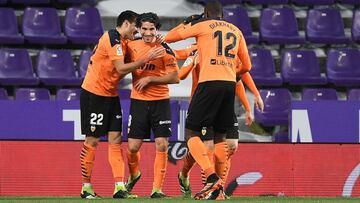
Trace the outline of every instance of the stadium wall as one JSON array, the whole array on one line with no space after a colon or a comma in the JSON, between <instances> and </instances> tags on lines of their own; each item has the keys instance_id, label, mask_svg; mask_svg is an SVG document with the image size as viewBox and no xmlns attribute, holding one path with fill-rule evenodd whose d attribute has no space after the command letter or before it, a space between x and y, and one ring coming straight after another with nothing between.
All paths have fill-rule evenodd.
<instances>
[{"instance_id":1,"label":"stadium wall","mask_svg":"<svg viewBox=\"0 0 360 203\"><path fill-rule=\"evenodd\" d=\"M360 196L360 149L358 144L240 144L239 149L233 157L226 191L237 196L323 196ZM81 188L81 175L79 157L82 141L0 141L0 196L78 196ZM93 183L95 191L102 196L110 196L113 190L113 183L110 166L107 161L107 142L102 142L97 149L96 160L93 172ZM182 163L181 159L187 150L183 142L172 142L169 151L169 159L166 179L164 183L164 192L169 195L180 195L177 174ZM145 196L150 194L153 176L153 163L155 155L154 143L148 142L141 147L141 170L143 175L139 185L135 186L134 193ZM191 184L194 192L201 189L200 171L197 165L193 170L191 176ZM127 143L123 143L123 152L126 152Z\"/></svg>"}]
</instances>

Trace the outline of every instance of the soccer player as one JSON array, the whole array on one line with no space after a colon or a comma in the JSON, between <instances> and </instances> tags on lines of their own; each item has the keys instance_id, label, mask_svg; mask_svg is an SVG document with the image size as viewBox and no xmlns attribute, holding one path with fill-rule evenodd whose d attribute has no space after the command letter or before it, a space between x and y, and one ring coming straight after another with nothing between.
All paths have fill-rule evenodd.
<instances>
[{"instance_id":1,"label":"soccer player","mask_svg":"<svg viewBox=\"0 0 360 203\"><path fill-rule=\"evenodd\" d=\"M81 197L88 199L98 198L97 194L95 193L91 184L91 177L95 156L95 152L101 135L108 135L108 159L111 166L115 183L114 198L131 198L135 197L126 190L124 183L124 165L121 147L122 115L117 89L118 83L121 78L128 73L151 60L160 57L164 52L164 48L155 48L145 52L143 56L136 61L125 64L124 59L126 52L126 44L129 40L133 40L136 32L135 23L138 14L128 10L123 12L118 16L117 21L116 28L108 31L103 34L94 50L89 63L86 75L83 82L80 100L81 122L82 132L86 137L82 148L80 157L82 174L82 184Z\"/></svg>"},{"instance_id":2,"label":"soccer player","mask_svg":"<svg viewBox=\"0 0 360 203\"><path fill-rule=\"evenodd\" d=\"M130 176L126 184L128 191L131 191L136 183L141 178L141 173L139 169L140 155L139 151L144 139L150 138L151 130L154 132L155 140L156 154L154 164L154 177L153 186L151 194L151 198L162 198L166 196L162 191L162 187L166 171L168 156L167 158L168 139L171 135L171 117L168 84L179 83L178 74L178 66L173 52L166 44L162 44L166 49L166 54L162 57L152 61L142 66L132 72L133 79L132 82L133 86L131 94L131 100L129 122L128 147L128 164ZM154 43L157 32L161 25L158 16L154 13L143 13L137 18L136 25L142 37L142 38L128 43L129 57L131 61L135 61L142 57L148 50L160 44Z\"/></svg>"},{"instance_id":3,"label":"soccer player","mask_svg":"<svg viewBox=\"0 0 360 203\"><path fill-rule=\"evenodd\" d=\"M185 49L179 50L175 50L175 53L178 60L185 59L188 55L188 57L179 72L179 78L182 80L186 78L191 71L192 73L192 89L191 93L190 98L192 97L197 85L199 69L198 62L198 56L197 49L196 45L192 45ZM236 116L234 113L234 127L226 131L226 140L228 147L228 155L226 171L222 173L223 184L225 184L228 172L230 168L230 159L232 155L236 152L238 145L238 140L239 136L238 131L238 125ZM191 196L191 188L189 182L189 173L195 162L193 158L190 153L187 153L183 160L184 162L183 166L178 175L179 180L180 188L185 197ZM248 127L251 125L253 118L251 114L250 105L247 99L245 90L242 82L239 80L236 85L236 94L239 98L245 109L245 123ZM263 110L263 102L255 85L251 77L250 73L246 73L241 76L241 78L251 90L255 96L255 103L257 107ZM208 131L206 135L202 137L202 139L208 150L208 154L211 161L214 153L213 133ZM238 70L241 70L241 65L239 62L238 66ZM221 170L220 168L217 170Z\"/></svg>"},{"instance_id":4,"label":"soccer player","mask_svg":"<svg viewBox=\"0 0 360 203\"><path fill-rule=\"evenodd\" d=\"M199 79L199 83L189 106L186 122L185 133L189 150L195 160L204 172L206 177L206 185L193 197L196 199L216 199L222 191L222 180L216 175L215 170L211 163L205 146L200 137L201 135L205 135L208 128L212 128L214 132L214 143L220 146L219 150L215 151L215 156L220 160L226 160L227 156L227 145L225 141L225 132L233 126L234 102L236 78L236 62L240 59L242 66L241 74L250 71L251 64L244 38L240 30L234 25L222 20L222 5L217 1L209 0L204 9L204 18L193 21L187 24L181 24L167 33L165 40L167 42L174 42L192 37L196 38L199 54L199 62L200 66ZM226 168L226 162L223 162L221 167Z\"/></svg>"}]
</instances>

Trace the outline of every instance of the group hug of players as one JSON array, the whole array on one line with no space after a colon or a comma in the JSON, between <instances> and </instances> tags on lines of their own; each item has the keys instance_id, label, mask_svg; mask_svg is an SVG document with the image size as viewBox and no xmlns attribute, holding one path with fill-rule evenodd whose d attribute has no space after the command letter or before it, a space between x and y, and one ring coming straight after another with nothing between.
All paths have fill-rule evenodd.
<instances>
[{"instance_id":1,"label":"group hug of players","mask_svg":"<svg viewBox=\"0 0 360 203\"><path fill-rule=\"evenodd\" d=\"M190 16L179 25L168 32L165 38L157 33L161 26L158 16L154 12L139 14L128 10L123 12L118 16L116 28L104 33L93 51L82 87L80 102L82 133L86 135L80 156L82 176L81 198L90 199L99 198L92 188L91 178L96 148L102 135L108 135L108 157L115 183L113 198L136 198L136 195L131 193L132 189L141 178L141 171L139 170L140 150L143 140L148 138L153 130L155 138L156 154L154 164L154 179L150 198L162 198L166 197L162 190L166 172L168 139L171 135L171 117L168 84L176 84L192 73L192 84L191 99L186 120L185 131L188 152L184 158L184 163L178 175L181 192L186 196L192 196L189 178L189 172L196 162L201 167L204 187L192 197L196 199L225 199L224 187L230 167L230 161L237 148L239 135L238 124L234 109L235 93L245 107L246 125L250 125L253 119L242 80L252 92L257 109L263 110L263 102L249 72L251 64L245 40L240 30L232 24L222 19L222 5L216 0L209 0L204 9L204 14ZM132 85L128 132L127 162L130 176L124 181L125 167L121 145L122 115L117 86L119 81L128 73L132 73ZM173 50L165 43L172 43L191 37L196 37L196 43L181 50ZM177 60L186 60L179 70ZM134 39L137 32L142 36L138 39Z\"/></svg>"}]
</instances>

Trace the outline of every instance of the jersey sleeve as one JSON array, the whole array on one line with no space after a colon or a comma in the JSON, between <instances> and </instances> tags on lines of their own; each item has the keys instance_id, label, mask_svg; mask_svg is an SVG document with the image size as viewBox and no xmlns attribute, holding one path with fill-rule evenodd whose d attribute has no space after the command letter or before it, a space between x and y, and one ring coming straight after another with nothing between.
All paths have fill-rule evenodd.
<instances>
[{"instance_id":1,"label":"jersey sleeve","mask_svg":"<svg viewBox=\"0 0 360 203\"><path fill-rule=\"evenodd\" d=\"M170 43L178 41L192 37L198 36L202 31L202 29L200 29L200 24L188 23L190 24L183 25L185 24L181 24L169 31L165 37L165 42Z\"/></svg>"},{"instance_id":2,"label":"jersey sleeve","mask_svg":"<svg viewBox=\"0 0 360 203\"><path fill-rule=\"evenodd\" d=\"M237 55L239 59L241 62L241 68L240 73L244 73L250 71L252 65L251 64L250 56L249 55L248 50L245 39L240 30L239 32L239 46Z\"/></svg>"},{"instance_id":3,"label":"jersey sleeve","mask_svg":"<svg viewBox=\"0 0 360 203\"><path fill-rule=\"evenodd\" d=\"M184 63L180 70L179 71L178 75L180 80L184 80L189 74L193 69L194 68L193 59L192 57L189 57Z\"/></svg>"},{"instance_id":4,"label":"jersey sleeve","mask_svg":"<svg viewBox=\"0 0 360 203\"><path fill-rule=\"evenodd\" d=\"M192 51L196 50L197 48L197 46L193 44L189 46L184 49L177 50L173 50L175 54L176 59L179 60L184 60L188 58Z\"/></svg>"},{"instance_id":5,"label":"jersey sleeve","mask_svg":"<svg viewBox=\"0 0 360 203\"><path fill-rule=\"evenodd\" d=\"M176 59L179 60L183 60L187 59L188 55L190 54L191 50L187 48L183 49L177 50L173 50L175 54Z\"/></svg>"},{"instance_id":6,"label":"jersey sleeve","mask_svg":"<svg viewBox=\"0 0 360 203\"><path fill-rule=\"evenodd\" d=\"M110 33L107 41L103 41L106 52L107 53L109 58L111 61L115 60L119 60L124 61L125 54L126 48L122 47L121 41L119 39L115 39L115 37Z\"/></svg>"},{"instance_id":7,"label":"jersey sleeve","mask_svg":"<svg viewBox=\"0 0 360 203\"><path fill-rule=\"evenodd\" d=\"M240 81L239 80L236 84L236 94L238 97L241 103L243 104L245 111L250 111L250 104L247 98L245 89L243 83Z\"/></svg>"},{"instance_id":8,"label":"jersey sleeve","mask_svg":"<svg viewBox=\"0 0 360 203\"><path fill-rule=\"evenodd\" d=\"M249 72L245 73L241 76L241 78L242 80L250 90L255 96L259 96L259 92Z\"/></svg>"}]
</instances>

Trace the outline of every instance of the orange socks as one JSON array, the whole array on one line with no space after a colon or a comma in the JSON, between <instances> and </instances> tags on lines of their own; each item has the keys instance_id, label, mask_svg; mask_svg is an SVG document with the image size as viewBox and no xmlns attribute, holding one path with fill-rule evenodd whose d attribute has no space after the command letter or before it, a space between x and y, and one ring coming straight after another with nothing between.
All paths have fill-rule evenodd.
<instances>
[{"instance_id":1,"label":"orange socks","mask_svg":"<svg viewBox=\"0 0 360 203\"><path fill-rule=\"evenodd\" d=\"M188 147L191 154L195 160L200 166L203 171L204 169L205 176L207 177L215 172L215 171L211 163L207 153L207 150L204 144L199 137L195 136L196 137L191 137L187 142Z\"/></svg>"},{"instance_id":2,"label":"orange socks","mask_svg":"<svg viewBox=\"0 0 360 203\"><path fill-rule=\"evenodd\" d=\"M188 177L189 175L189 173L196 162L195 161L190 152L187 152L187 153L183 159L183 166L181 170L181 173L183 177Z\"/></svg>"},{"instance_id":3,"label":"orange socks","mask_svg":"<svg viewBox=\"0 0 360 203\"><path fill-rule=\"evenodd\" d=\"M122 152L121 144L109 144L108 147L108 160L111 166L113 175L115 182L123 182L124 180L124 164Z\"/></svg>"},{"instance_id":4,"label":"orange socks","mask_svg":"<svg viewBox=\"0 0 360 203\"><path fill-rule=\"evenodd\" d=\"M228 157L226 165L226 170L224 178L224 184L225 184L230 170L231 164L231 157L234 153L234 151L230 150L229 149L228 156Z\"/></svg>"},{"instance_id":5,"label":"orange socks","mask_svg":"<svg viewBox=\"0 0 360 203\"><path fill-rule=\"evenodd\" d=\"M208 150L207 152L211 165L214 165L214 151L212 150Z\"/></svg>"},{"instance_id":6,"label":"orange socks","mask_svg":"<svg viewBox=\"0 0 360 203\"><path fill-rule=\"evenodd\" d=\"M82 174L82 182L85 183L90 183L91 177L95 156L95 152L96 148L92 147L92 146L85 143L84 142L81 152L80 158Z\"/></svg>"},{"instance_id":7,"label":"orange socks","mask_svg":"<svg viewBox=\"0 0 360 203\"><path fill-rule=\"evenodd\" d=\"M228 150L227 144L226 142L223 142L215 144L215 170L218 175L223 181L224 184L225 179L227 166Z\"/></svg>"},{"instance_id":8,"label":"orange socks","mask_svg":"<svg viewBox=\"0 0 360 203\"><path fill-rule=\"evenodd\" d=\"M207 153L209 158L212 165L213 167L214 163L214 152L213 150L209 150L209 148ZM201 169L201 174L202 182L205 186L207 179L207 177L205 175L204 171L202 170Z\"/></svg>"},{"instance_id":9,"label":"orange socks","mask_svg":"<svg viewBox=\"0 0 360 203\"><path fill-rule=\"evenodd\" d=\"M166 170L168 159L167 151L164 152L156 151L156 154L154 166L154 176L153 189L155 188L161 190L163 183L165 178Z\"/></svg>"},{"instance_id":10,"label":"orange socks","mask_svg":"<svg viewBox=\"0 0 360 203\"><path fill-rule=\"evenodd\" d=\"M132 153L128 151L127 156L128 160L128 164L129 170L130 175L134 177L138 175L139 171L139 165L140 159L141 155L140 157L140 152Z\"/></svg>"}]
</instances>

